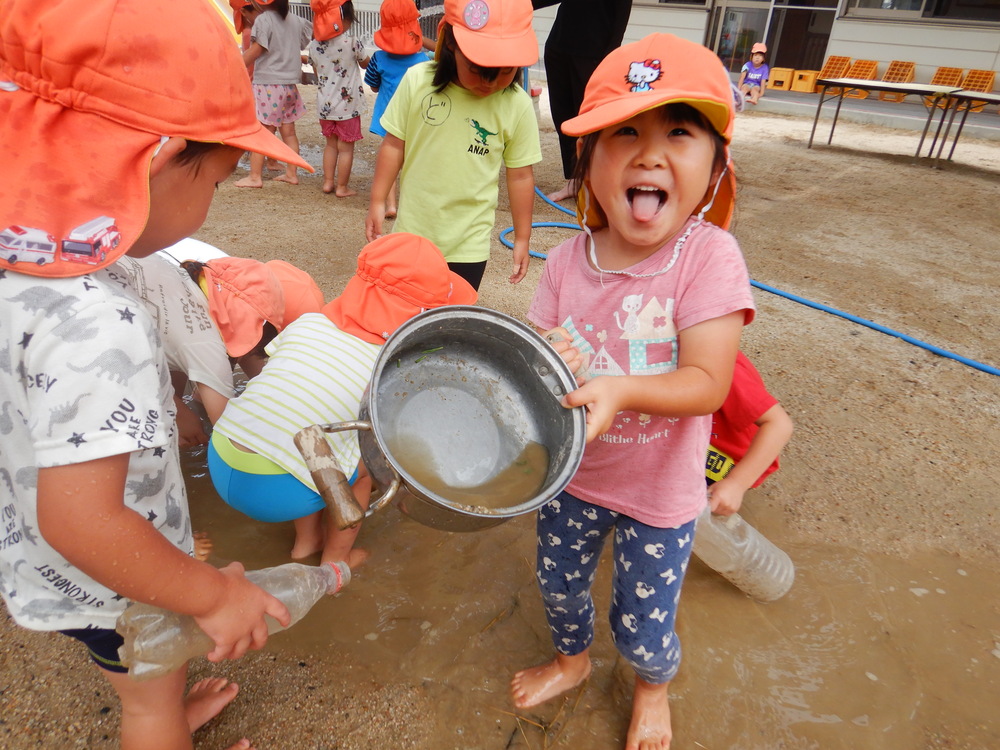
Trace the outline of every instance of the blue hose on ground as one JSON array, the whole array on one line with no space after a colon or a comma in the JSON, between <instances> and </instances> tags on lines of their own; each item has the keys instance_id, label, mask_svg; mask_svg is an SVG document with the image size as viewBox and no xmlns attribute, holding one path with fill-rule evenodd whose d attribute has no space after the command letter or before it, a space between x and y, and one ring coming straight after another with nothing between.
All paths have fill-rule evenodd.
<instances>
[{"instance_id":1,"label":"blue hose on ground","mask_svg":"<svg viewBox=\"0 0 1000 750\"><path fill-rule=\"evenodd\" d=\"M910 336L873 322L761 283L751 280L751 285L762 290L824 312L829 313L880 332L897 338L936 354L989 374L1000 376L1000 368L978 362L935 346ZM533 227L552 227L565 228L579 231L580 227L577 223L555 222L537 222L532 224ZM574 212L550 200L536 185L535 192L545 202L561 211L576 216ZM513 230L513 226L501 231L500 241L509 248L513 248L513 243L506 238ZM545 260L547 254L531 250L528 255Z\"/></svg>"}]
</instances>

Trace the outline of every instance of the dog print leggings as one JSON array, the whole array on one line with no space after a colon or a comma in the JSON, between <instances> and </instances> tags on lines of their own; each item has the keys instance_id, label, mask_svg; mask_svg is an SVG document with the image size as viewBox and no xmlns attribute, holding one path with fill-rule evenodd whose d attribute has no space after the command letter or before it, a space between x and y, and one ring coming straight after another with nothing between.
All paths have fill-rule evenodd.
<instances>
[{"instance_id":1,"label":"dog print leggings","mask_svg":"<svg viewBox=\"0 0 1000 750\"><path fill-rule=\"evenodd\" d=\"M690 556L695 526L694 520L676 528L658 528L646 525L627 516L582 501L564 492L540 509L537 518L537 553L536 572L553 641L557 650L566 655L575 655L589 647L593 639L594 611L591 589L600 556L609 532L614 531L614 563L612 599L609 616L614 641L618 650L642 679L651 684L662 684L673 679L680 664L681 648L674 626L683 579Z\"/></svg>"}]
</instances>

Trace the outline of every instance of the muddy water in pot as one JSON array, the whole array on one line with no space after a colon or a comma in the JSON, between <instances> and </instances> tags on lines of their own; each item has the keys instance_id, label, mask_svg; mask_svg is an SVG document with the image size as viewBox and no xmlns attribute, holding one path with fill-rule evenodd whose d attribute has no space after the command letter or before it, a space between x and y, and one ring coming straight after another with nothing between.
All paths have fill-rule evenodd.
<instances>
[{"instance_id":1,"label":"muddy water in pot","mask_svg":"<svg viewBox=\"0 0 1000 750\"><path fill-rule=\"evenodd\" d=\"M466 482L462 481L445 456L437 455L433 445L423 442L418 435L402 434L386 440L390 451L399 465L417 481L422 488L436 494L454 504L486 509L499 510L515 506L534 498L544 484L549 464L548 450L539 443L529 442L521 453L503 468L484 466L486 478L483 482L476 473L471 474Z\"/></svg>"},{"instance_id":2,"label":"muddy water in pot","mask_svg":"<svg viewBox=\"0 0 1000 750\"><path fill-rule=\"evenodd\" d=\"M942 554L922 553L903 560L834 545L789 547L781 516L749 496L745 516L787 550L797 565L796 584L785 598L765 606L752 601L695 560L689 567L678 623L685 659L671 690L675 749L722 750L881 750L1000 747L1000 723L994 718L996 697L1000 692L1000 577L988 568ZM612 647L605 614L610 590L610 568L604 559L594 589L599 608L593 676L577 702L575 692L560 713L561 699L523 713L532 723L517 721L506 691L512 672L551 657L551 646L533 575L535 527L530 515L475 533L449 533L426 528L390 507L365 522L358 543L373 554L346 591L323 601L292 630L271 638L266 649L365 694L375 684L406 683L426 696L435 749L570 748L577 750L611 750L622 747L629 716L631 677ZM209 532L214 542L213 565L239 559L252 569L287 562L292 540L291 524L261 524L232 511L217 498L206 475L203 456L198 451L186 457L194 528ZM323 747L363 747L351 738L330 738ZM364 670L343 668L344 654L366 665ZM546 746L540 728L558 715Z\"/></svg>"}]
</instances>

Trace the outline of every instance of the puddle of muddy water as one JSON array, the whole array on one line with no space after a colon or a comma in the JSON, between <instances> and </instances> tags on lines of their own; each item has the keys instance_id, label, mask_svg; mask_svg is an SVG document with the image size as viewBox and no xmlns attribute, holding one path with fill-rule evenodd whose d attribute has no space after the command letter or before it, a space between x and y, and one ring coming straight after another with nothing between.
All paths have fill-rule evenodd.
<instances>
[{"instance_id":1,"label":"puddle of muddy water","mask_svg":"<svg viewBox=\"0 0 1000 750\"><path fill-rule=\"evenodd\" d=\"M796 583L785 598L769 604L756 604L695 559L687 574L678 625L685 654L680 673L671 690L675 748L763 750L790 748L837 750L1000 747L1000 720L995 718L1000 679L1000 576L985 567L937 552L896 559L835 545L799 547L786 543L786 535L772 537L797 563ZM337 679L357 679L361 690L375 682L421 685L437 705L439 748L566 748L593 750L622 747L629 715L631 672L617 660L605 619L600 619L594 648L595 671L584 691L526 713L519 726L506 692L513 671L549 658L552 652L533 575L534 518L520 517L479 533L447 533L423 527L389 507L364 523L359 542L373 556L343 593L320 602L300 624L270 640L267 649L294 659L308 654L336 671L337 655L349 652L368 667L364 674L337 672ZM208 531L214 543L213 564L239 559L251 569L287 562L293 534L290 524L259 524L226 507L213 491L199 450L185 457L195 529ZM783 523L762 506L746 516L761 529L780 529ZM600 611L606 611L611 570L603 565L594 590ZM536 724L545 726L556 718L547 740Z\"/></svg>"}]
</instances>

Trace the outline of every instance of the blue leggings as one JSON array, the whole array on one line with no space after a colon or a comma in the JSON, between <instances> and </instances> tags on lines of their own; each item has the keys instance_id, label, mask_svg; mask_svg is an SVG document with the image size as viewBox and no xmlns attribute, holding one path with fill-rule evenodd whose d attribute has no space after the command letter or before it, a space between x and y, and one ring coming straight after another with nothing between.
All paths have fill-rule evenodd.
<instances>
[{"instance_id":1,"label":"blue leggings","mask_svg":"<svg viewBox=\"0 0 1000 750\"><path fill-rule=\"evenodd\" d=\"M689 561L695 526L694 520L672 530L652 527L620 514L582 501L564 492L539 510L537 521L537 553L536 572L553 641L558 652L576 656L592 644L595 614L591 590L600 556L609 533L614 530L614 557L613 590L609 616L614 642L618 650L643 680L652 684L663 684L673 679L681 662L681 646L674 627L683 578Z\"/></svg>"}]
</instances>

